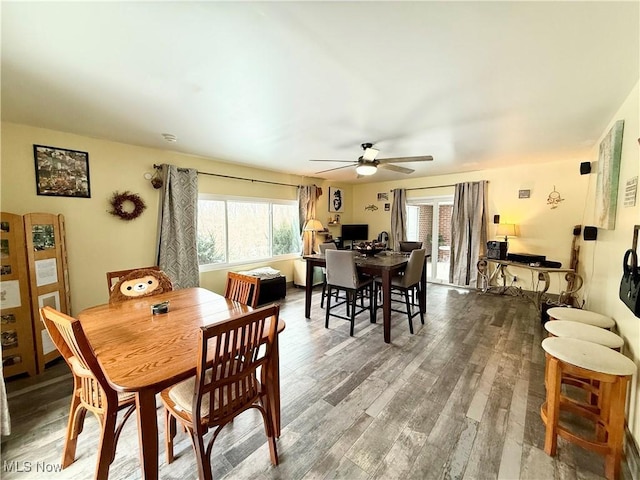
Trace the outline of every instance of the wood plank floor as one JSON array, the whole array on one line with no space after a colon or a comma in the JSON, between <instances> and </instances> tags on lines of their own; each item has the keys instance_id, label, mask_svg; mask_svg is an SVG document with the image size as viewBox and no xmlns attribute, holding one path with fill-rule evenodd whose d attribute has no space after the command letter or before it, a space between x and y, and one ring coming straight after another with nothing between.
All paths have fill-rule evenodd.
<instances>
[{"instance_id":1,"label":"wood plank floor","mask_svg":"<svg viewBox=\"0 0 640 480\"><path fill-rule=\"evenodd\" d=\"M548 457L543 450L544 429L538 412L544 397L544 358L540 345L543 336L539 318L532 304L522 298L492 295L431 284L428 289L428 310L424 327L415 319L415 335L409 335L406 317L394 312L391 345L383 344L381 320L373 326L365 313L356 320L356 336L348 337L349 322L332 319L330 329L324 329L324 312L319 305L319 291L315 293L311 319L304 319L304 290L291 288L280 312L288 326L281 336L282 437L277 441L281 465L272 467L259 414L251 409L222 431L213 449L214 478L235 479L536 479L603 479L603 458L560 440L558 457ZM72 384L66 365L60 361L38 379L16 379L7 383L13 434L1 439L2 479L81 479L93 477L98 439L97 421L89 415L78 443L76 463L58 472ZM140 479L136 422L131 418L124 428L110 472L110 479ZM164 456L163 425L160 421L160 477L166 479L196 479L197 474L190 442L182 432L178 433L175 462L167 466ZM625 464L623 478L632 478Z\"/></svg>"}]
</instances>

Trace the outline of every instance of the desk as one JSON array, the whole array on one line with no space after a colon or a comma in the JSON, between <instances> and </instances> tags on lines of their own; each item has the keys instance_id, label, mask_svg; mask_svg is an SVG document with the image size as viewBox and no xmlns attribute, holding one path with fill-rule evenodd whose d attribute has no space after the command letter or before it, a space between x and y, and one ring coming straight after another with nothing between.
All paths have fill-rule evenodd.
<instances>
[{"instance_id":1,"label":"desk","mask_svg":"<svg viewBox=\"0 0 640 480\"><path fill-rule=\"evenodd\" d=\"M510 289L515 288L517 294L525 294L520 287L507 286L507 280L514 277L507 270L509 266L527 269L536 273L538 281L542 283L542 288L536 288L531 299L540 312L542 303L545 298L550 285L550 273L564 273L567 284L567 288L560 295L560 300L566 299L574 294L582 287L583 281L582 277L572 269L543 267L541 266L531 266L527 264L505 260L491 259L483 257L477 262L477 268L482 280L482 285L481 290L486 293L492 289L498 289L498 293L502 294L507 293ZM489 275L489 264L495 264L495 270Z\"/></svg>"},{"instance_id":2,"label":"desk","mask_svg":"<svg viewBox=\"0 0 640 480\"><path fill-rule=\"evenodd\" d=\"M201 326L219 322L252 311L250 307L229 300L213 292L200 288L189 288L116 304L101 305L84 310L78 316L83 328L109 383L117 391L135 393L137 414L142 479L158 479L158 431L155 394L165 388L195 375L199 348L198 333ZM270 413L274 420L278 437L280 434L280 420L278 360L278 344L276 339L274 361L269 367L276 401ZM169 313L160 315L151 315L150 305L170 300ZM278 333L285 328L284 322L279 320Z\"/></svg>"},{"instance_id":3,"label":"desk","mask_svg":"<svg viewBox=\"0 0 640 480\"><path fill-rule=\"evenodd\" d=\"M384 342L390 344L391 306L391 277L406 268L409 256L395 253L387 254L381 254L371 257L364 256L354 252L356 266L359 272L374 276L380 276L382 280L383 302L383 320ZM317 254L303 256L307 263L307 273L305 292L305 317L310 319L312 290L313 266L326 267L325 255ZM426 312L426 265L422 272L421 286L422 293L419 297L419 303L422 313ZM427 255L425 259L425 264L431 256Z\"/></svg>"}]
</instances>

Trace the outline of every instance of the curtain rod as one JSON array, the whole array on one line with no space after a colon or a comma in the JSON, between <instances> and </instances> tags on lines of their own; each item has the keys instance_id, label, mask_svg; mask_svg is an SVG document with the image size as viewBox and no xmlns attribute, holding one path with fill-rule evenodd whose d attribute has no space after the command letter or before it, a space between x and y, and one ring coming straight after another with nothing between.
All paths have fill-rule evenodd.
<instances>
[{"instance_id":1,"label":"curtain rod","mask_svg":"<svg viewBox=\"0 0 640 480\"><path fill-rule=\"evenodd\" d=\"M428 189L438 188L449 187L454 187L458 184L449 184L445 185L438 185L434 186L418 187L404 189L407 191L413 190ZM488 181L485 182L489 183Z\"/></svg>"},{"instance_id":2,"label":"curtain rod","mask_svg":"<svg viewBox=\"0 0 640 480\"><path fill-rule=\"evenodd\" d=\"M408 191L414 190L427 189L437 188L448 187L455 187L456 184L449 184L445 185L441 185L422 187L418 187L410 188L404 189Z\"/></svg>"},{"instance_id":3,"label":"curtain rod","mask_svg":"<svg viewBox=\"0 0 640 480\"><path fill-rule=\"evenodd\" d=\"M242 177L233 176L197 171L198 175L203 175L214 176L224 178L240 180L261 183L276 185L285 186L296 187L297 189L300 185L289 184L285 183L275 182L254 179ZM159 170L162 168L161 165L154 164L153 167L154 169ZM183 171L188 170L183 168L177 168Z\"/></svg>"}]
</instances>

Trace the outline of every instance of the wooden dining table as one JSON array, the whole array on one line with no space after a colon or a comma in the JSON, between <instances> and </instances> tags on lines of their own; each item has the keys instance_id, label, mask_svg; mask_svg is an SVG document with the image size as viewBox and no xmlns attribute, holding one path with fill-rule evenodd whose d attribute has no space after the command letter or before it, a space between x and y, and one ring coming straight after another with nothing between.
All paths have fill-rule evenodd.
<instances>
[{"instance_id":1,"label":"wooden dining table","mask_svg":"<svg viewBox=\"0 0 640 480\"><path fill-rule=\"evenodd\" d=\"M391 278L405 269L409 259L409 255L395 252L386 252L377 254L373 256L366 256L354 251L354 258L357 270L368 275L381 277L382 281L383 305L383 335L385 343L391 343ZM326 267L326 257L322 254L303 255L307 264L305 290L305 317L310 319L311 309L311 302L313 286L313 267ZM426 263L431 255L425 255L425 266L422 270L421 282L421 292L419 296L419 307L422 312L426 313Z\"/></svg>"},{"instance_id":2,"label":"wooden dining table","mask_svg":"<svg viewBox=\"0 0 640 480\"><path fill-rule=\"evenodd\" d=\"M89 308L81 312L78 317L107 379L112 387L118 392L134 392L136 402L142 479L158 479L158 428L155 395L163 389L195 375L199 349L199 335L200 327L243 315L254 309L202 288L188 288L115 304L107 304ZM278 343L276 334L273 360L267 367L268 388L272 388L274 401L270 413L275 423L276 433L280 437L280 412ZM162 314L151 314L151 305L169 300L169 312ZM286 327L284 321L278 320L278 334Z\"/></svg>"}]
</instances>

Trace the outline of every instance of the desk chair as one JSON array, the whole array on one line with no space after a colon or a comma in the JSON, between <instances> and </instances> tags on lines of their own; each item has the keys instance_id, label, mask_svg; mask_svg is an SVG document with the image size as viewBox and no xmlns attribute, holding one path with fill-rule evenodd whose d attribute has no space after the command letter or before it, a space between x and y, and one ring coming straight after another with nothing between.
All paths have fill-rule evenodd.
<instances>
[{"instance_id":1,"label":"desk chair","mask_svg":"<svg viewBox=\"0 0 640 480\"><path fill-rule=\"evenodd\" d=\"M135 409L135 398L133 393L119 393L112 389L106 379L78 320L46 306L40 309L40 316L56 347L60 352L69 366L73 374L74 386L67 429L63 451L62 468L66 468L74 462L78 435L81 433L87 411L95 415L100 426L100 444L95 474L95 479L108 479L109 467L114 460L117 441L123 425ZM117 414L119 409L127 409L121 422L117 426Z\"/></svg>"},{"instance_id":2,"label":"desk chair","mask_svg":"<svg viewBox=\"0 0 640 480\"><path fill-rule=\"evenodd\" d=\"M260 278L251 276L228 271L224 296L227 298L252 307L257 307L259 298Z\"/></svg>"},{"instance_id":3,"label":"desk chair","mask_svg":"<svg viewBox=\"0 0 640 480\"><path fill-rule=\"evenodd\" d=\"M372 304L373 286L373 278L360 278L357 272L354 257L352 251L326 250L327 302L325 320L325 328L329 328L329 320L330 316L350 321L350 336L354 335L355 316L369 309L371 323L375 323L375 311ZM335 289L336 292L345 291L345 298L341 300L336 298L336 303L332 306L332 294ZM330 311L334 309L345 304L348 317ZM366 291L368 293L369 301L368 308L364 306L363 296ZM359 296L361 300L360 309L356 309L356 301Z\"/></svg>"},{"instance_id":4,"label":"desk chair","mask_svg":"<svg viewBox=\"0 0 640 480\"><path fill-rule=\"evenodd\" d=\"M411 306L415 304L409 298L409 292L414 298L414 293L418 293L418 299L421 292L421 280L426 254L426 249L419 249L411 251L408 263L403 275L392 277L391 284L392 302L399 300L392 295L400 295L405 304L406 310L402 310L391 308L391 310L401 313L406 313L408 318L410 333L414 333L412 320L416 315L420 315L421 322L424 326L424 313L418 304L418 312L412 313ZM376 276L375 283L374 308L380 308L377 304L378 294L382 284L382 279Z\"/></svg>"},{"instance_id":5,"label":"desk chair","mask_svg":"<svg viewBox=\"0 0 640 480\"><path fill-rule=\"evenodd\" d=\"M197 461L199 479L212 480L211 455L214 442L223 427L237 416L250 408L256 408L262 415L269 446L272 465L278 465L278 460L273 419L268 413L270 404L274 401L274 392L270 385L266 366L273 361L273 345L276 339L279 310L279 306L272 305L226 321L202 327L200 331L200 349L195 376L161 392L161 397L165 410L167 463L173 463L173 441L176 431L176 419L184 426L191 437ZM206 447L203 438L210 428L216 428ZM267 331L267 341L262 339Z\"/></svg>"}]
</instances>

